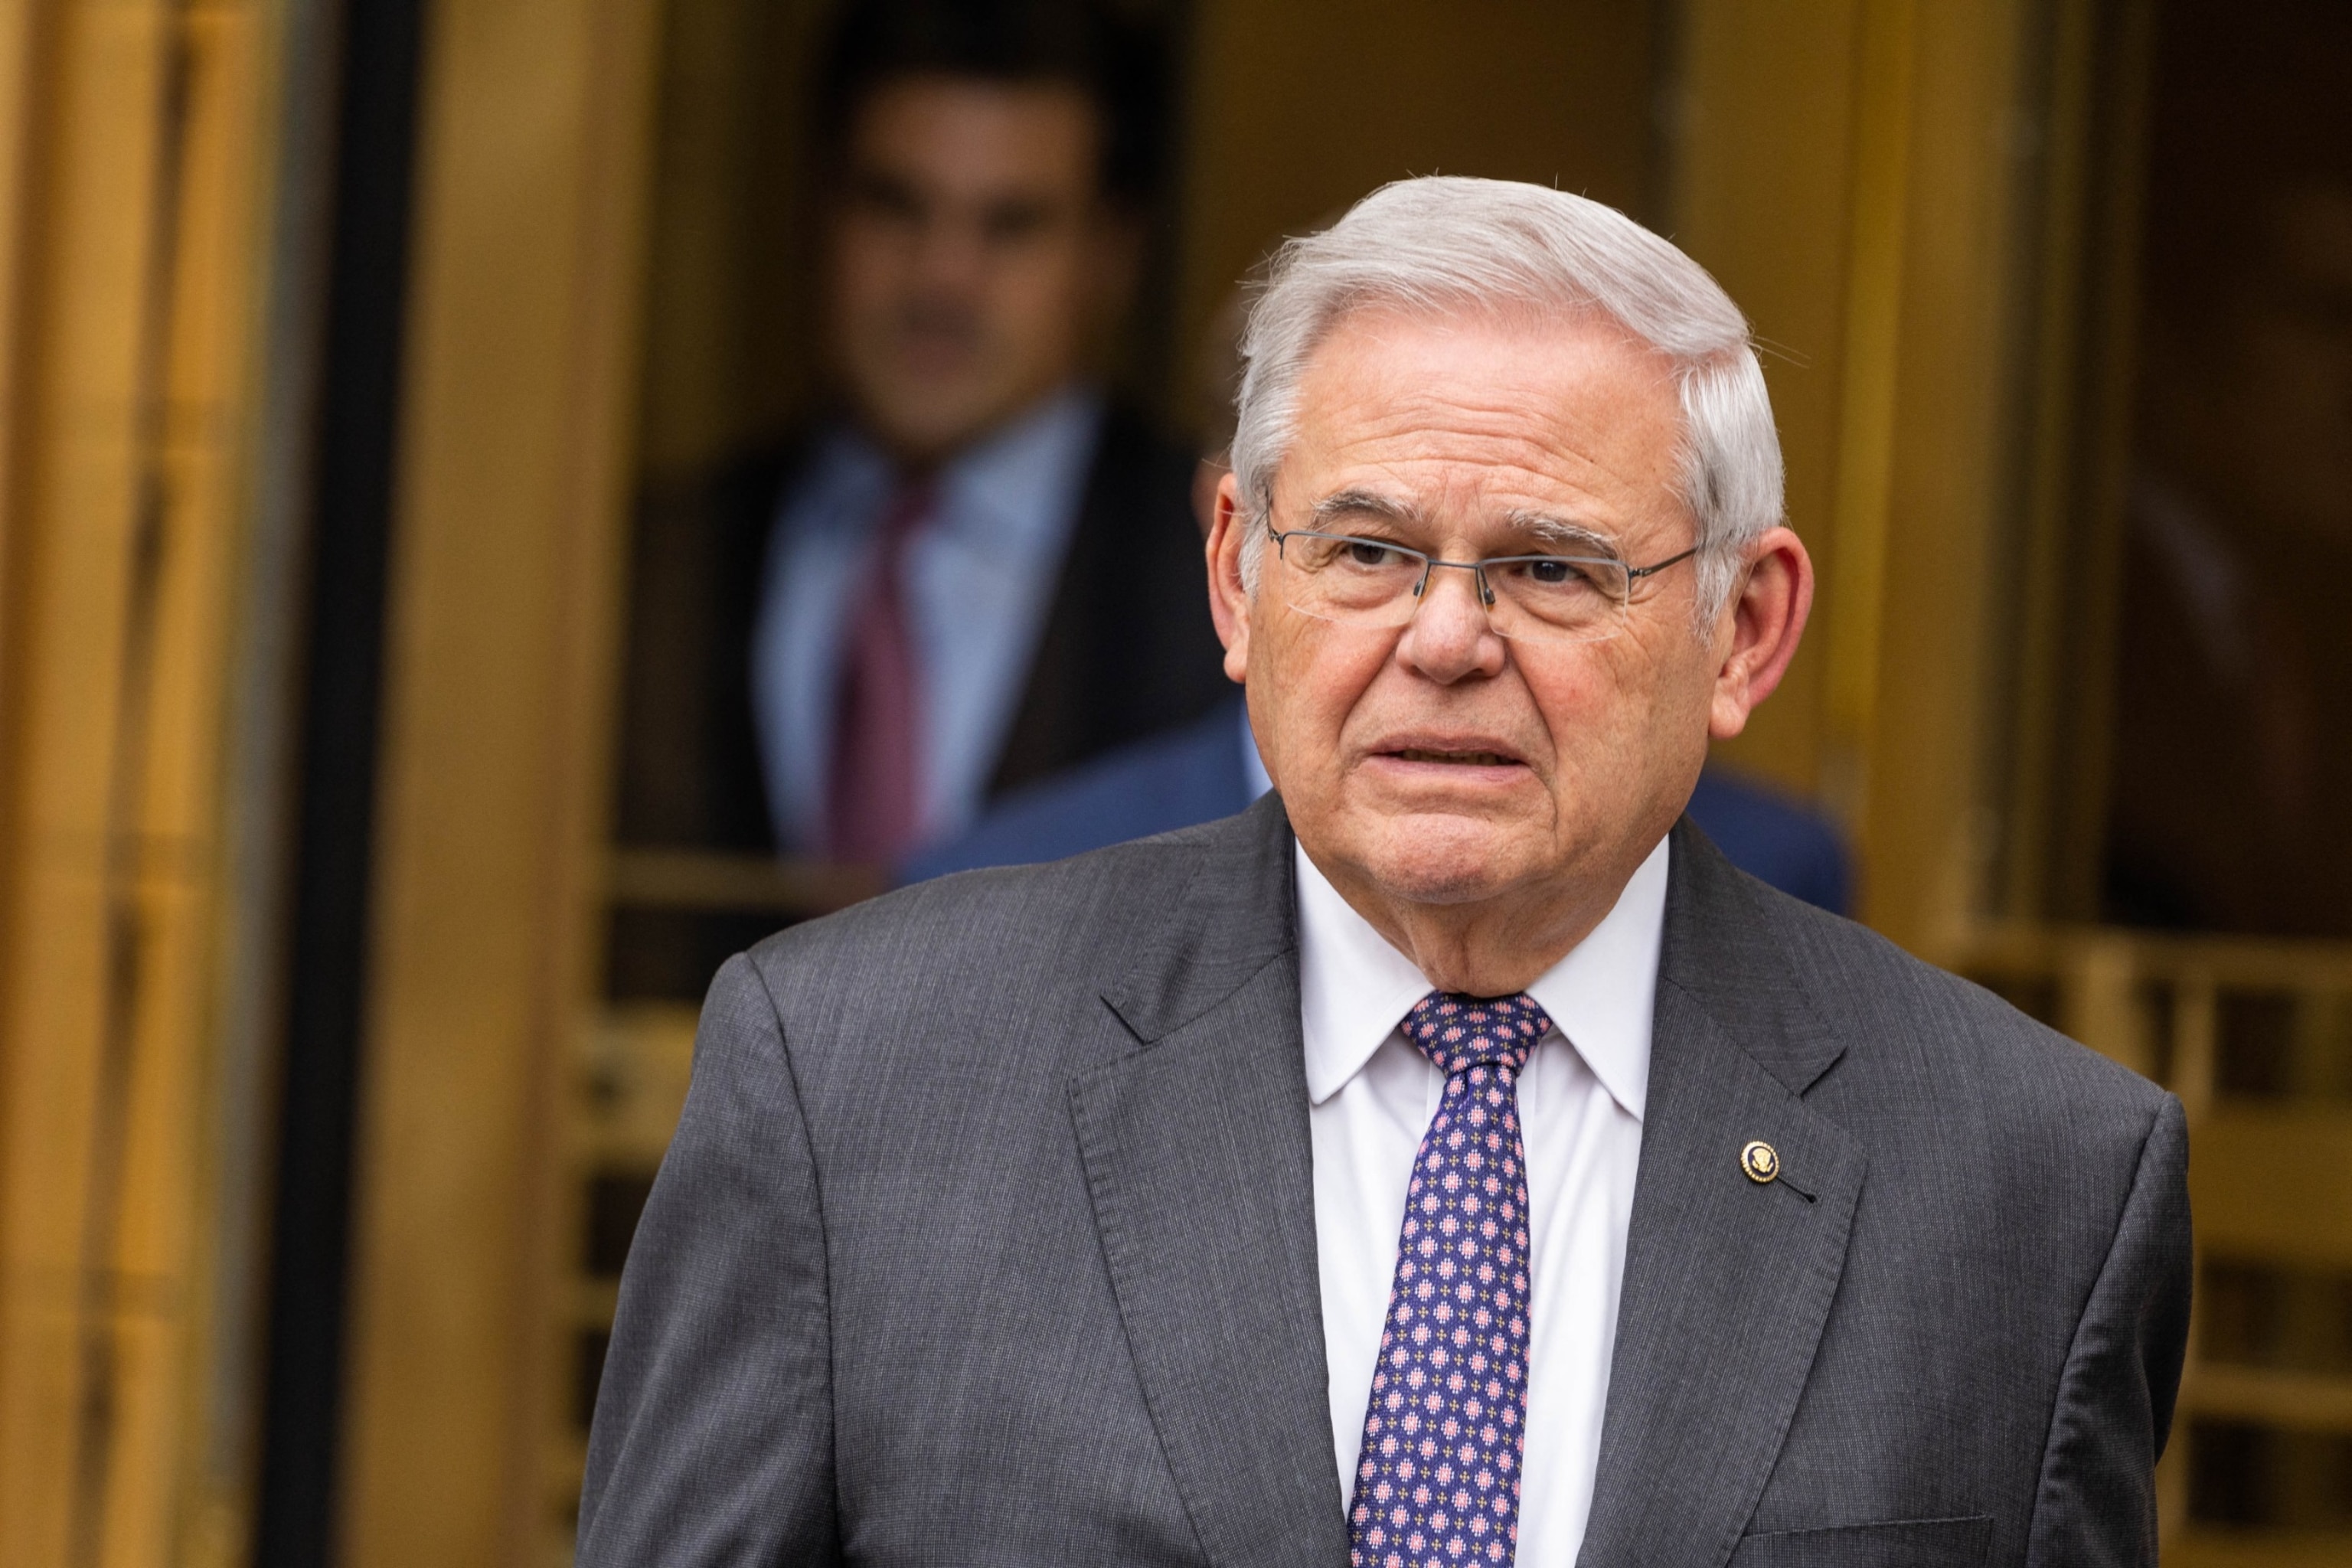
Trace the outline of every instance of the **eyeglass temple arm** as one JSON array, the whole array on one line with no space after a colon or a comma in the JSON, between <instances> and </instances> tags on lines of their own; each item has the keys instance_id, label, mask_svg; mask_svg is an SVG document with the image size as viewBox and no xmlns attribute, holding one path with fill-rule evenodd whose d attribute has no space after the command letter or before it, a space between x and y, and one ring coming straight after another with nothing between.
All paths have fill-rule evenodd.
<instances>
[{"instance_id":1,"label":"eyeglass temple arm","mask_svg":"<svg viewBox=\"0 0 2352 1568\"><path fill-rule=\"evenodd\" d=\"M1626 574L1629 583L1654 574L1694 556L1699 552L1699 546L1696 545L1671 557L1650 565L1640 567L1627 567Z\"/></svg>"}]
</instances>

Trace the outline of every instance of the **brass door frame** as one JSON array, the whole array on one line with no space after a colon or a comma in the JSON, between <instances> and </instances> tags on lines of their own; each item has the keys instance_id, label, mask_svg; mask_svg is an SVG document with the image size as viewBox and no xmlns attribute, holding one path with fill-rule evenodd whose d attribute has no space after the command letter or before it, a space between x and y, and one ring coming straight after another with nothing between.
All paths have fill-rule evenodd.
<instances>
[{"instance_id":1,"label":"brass door frame","mask_svg":"<svg viewBox=\"0 0 2352 1568\"><path fill-rule=\"evenodd\" d=\"M555 1562L568 1544L540 1504L543 1439L563 1390L545 1326L568 1222L553 1151L564 1061L592 1021L616 605L635 425L645 197L658 26L653 0L523 0L497 5L436 5L428 12L392 568L370 993L364 1026L350 1373L340 1524L345 1559L356 1566Z\"/></svg>"}]
</instances>

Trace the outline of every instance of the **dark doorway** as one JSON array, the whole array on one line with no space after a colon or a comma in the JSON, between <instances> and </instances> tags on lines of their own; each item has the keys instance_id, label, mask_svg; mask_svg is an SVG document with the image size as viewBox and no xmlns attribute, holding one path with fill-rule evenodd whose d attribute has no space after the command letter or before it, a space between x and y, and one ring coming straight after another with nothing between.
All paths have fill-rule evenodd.
<instances>
[{"instance_id":1,"label":"dark doorway","mask_svg":"<svg viewBox=\"0 0 2352 1568\"><path fill-rule=\"evenodd\" d=\"M2352 573L2352 11L2329 0L2292 0L2253 8L2210 0L2171 0L2161 7L2150 123L2133 419L2102 914L2122 923L2284 936L2352 937L2352 622L2342 597Z\"/></svg>"}]
</instances>

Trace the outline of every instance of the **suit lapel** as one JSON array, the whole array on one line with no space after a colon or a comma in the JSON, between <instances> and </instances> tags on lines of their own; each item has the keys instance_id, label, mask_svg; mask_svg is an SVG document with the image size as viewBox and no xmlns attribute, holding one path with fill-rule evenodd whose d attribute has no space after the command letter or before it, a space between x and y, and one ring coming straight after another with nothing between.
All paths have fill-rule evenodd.
<instances>
[{"instance_id":1,"label":"suit lapel","mask_svg":"<svg viewBox=\"0 0 2352 1568\"><path fill-rule=\"evenodd\" d=\"M1289 885L1288 831L1271 798L1223 835L1232 852L1211 855L1168 924L1169 937L1105 995L1144 1047L1081 1076L1070 1088L1072 1113L1102 1245L1141 1385L1180 1492L1205 1552L1214 1563L1332 1563L1348 1549L1328 1418L1315 1237L1311 1154Z\"/></svg>"},{"instance_id":2,"label":"suit lapel","mask_svg":"<svg viewBox=\"0 0 2352 1568\"><path fill-rule=\"evenodd\" d=\"M1807 1377L1842 1271L1865 1161L1855 1142L1800 1099L1842 1048L1816 1023L1769 935L1773 919L1703 837L1678 830L1654 1025L1649 1095L1593 1506L1580 1562L1589 1568L1652 1563L1720 1565L1727 1560L1765 1486ZM1780 1158L1780 1178L1760 1184L1743 1173L1739 1152L1750 1140L1770 1143Z\"/></svg>"}]
</instances>

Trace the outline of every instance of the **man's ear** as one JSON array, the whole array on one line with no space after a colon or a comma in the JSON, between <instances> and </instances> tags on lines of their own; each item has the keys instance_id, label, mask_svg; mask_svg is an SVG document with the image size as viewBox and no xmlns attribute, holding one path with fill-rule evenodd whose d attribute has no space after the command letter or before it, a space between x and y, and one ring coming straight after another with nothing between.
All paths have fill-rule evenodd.
<instances>
[{"instance_id":1,"label":"man's ear","mask_svg":"<svg viewBox=\"0 0 2352 1568\"><path fill-rule=\"evenodd\" d=\"M1814 570L1802 542L1792 530L1777 526L1748 545L1748 564L1716 636L1719 659L1710 710L1710 735L1722 740L1741 733L1751 711L1776 689L1798 647L1811 609L1814 590Z\"/></svg>"},{"instance_id":2,"label":"man's ear","mask_svg":"<svg viewBox=\"0 0 2352 1568\"><path fill-rule=\"evenodd\" d=\"M1243 553L1250 535L1235 477L1229 471L1219 480L1205 549L1211 613L1225 651L1224 669L1229 679L1239 684L1246 679L1252 603L1242 576Z\"/></svg>"}]
</instances>

